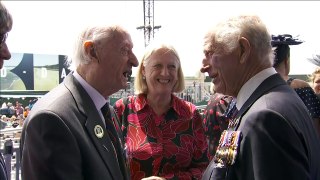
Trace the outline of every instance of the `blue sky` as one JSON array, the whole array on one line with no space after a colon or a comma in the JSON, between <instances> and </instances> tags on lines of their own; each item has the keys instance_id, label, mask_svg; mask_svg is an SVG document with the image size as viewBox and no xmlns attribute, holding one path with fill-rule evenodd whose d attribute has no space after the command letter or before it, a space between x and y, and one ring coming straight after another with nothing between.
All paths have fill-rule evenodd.
<instances>
[{"instance_id":1,"label":"blue sky","mask_svg":"<svg viewBox=\"0 0 320 180\"><path fill-rule=\"evenodd\" d=\"M288 33L295 36L299 35L301 39L305 41L303 44L291 47L291 74L306 74L310 73L314 70L315 66L306 60L316 53L320 52L319 42L320 40L320 27L318 23L317 13L320 6L320 2L316 1L156 1L154 3L154 21L155 25L160 25L163 27L155 32L155 38L171 43L176 47L182 61L182 67L186 76L195 76L199 71L203 55L202 50L203 37L205 33L209 28L225 18L242 13L253 13L260 16L267 26L270 32L274 34L282 33ZM2 1L12 14L14 21L14 26L7 39L7 43L11 51L19 53L54 54L70 54L74 40L81 28L89 24L102 23L118 23L126 27L131 34L135 46L134 51L138 57L141 57L144 49L143 31L135 29L143 24L143 0L139 1Z\"/></svg>"}]
</instances>

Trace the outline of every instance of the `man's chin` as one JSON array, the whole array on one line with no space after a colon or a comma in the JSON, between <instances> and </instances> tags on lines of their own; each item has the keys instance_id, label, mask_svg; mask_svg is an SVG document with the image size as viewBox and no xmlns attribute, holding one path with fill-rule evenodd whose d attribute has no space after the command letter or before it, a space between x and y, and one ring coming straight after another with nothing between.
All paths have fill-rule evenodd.
<instances>
[{"instance_id":1,"label":"man's chin","mask_svg":"<svg viewBox=\"0 0 320 180\"><path fill-rule=\"evenodd\" d=\"M220 88L216 87L215 87L214 91L221 94L227 93L225 91Z\"/></svg>"},{"instance_id":2,"label":"man's chin","mask_svg":"<svg viewBox=\"0 0 320 180\"><path fill-rule=\"evenodd\" d=\"M124 81L126 82L122 82L122 88L125 89L130 88L130 82Z\"/></svg>"}]
</instances>

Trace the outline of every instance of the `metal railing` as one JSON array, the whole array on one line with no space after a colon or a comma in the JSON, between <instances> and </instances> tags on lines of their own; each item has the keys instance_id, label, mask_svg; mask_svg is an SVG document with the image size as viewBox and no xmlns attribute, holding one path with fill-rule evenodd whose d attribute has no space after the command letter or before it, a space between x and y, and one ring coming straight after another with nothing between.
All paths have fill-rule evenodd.
<instances>
[{"instance_id":1,"label":"metal railing","mask_svg":"<svg viewBox=\"0 0 320 180\"><path fill-rule=\"evenodd\" d=\"M21 176L20 165L20 137L21 136L17 137L17 134L21 133L22 129L21 127L18 127L14 128L9 128L1 129L0 132L1 143L0 144L0 151L3 155L5 162L7 173L9 180L13 179L17 180L21 179L20 176Z\"/></svg>"}]
</instances>

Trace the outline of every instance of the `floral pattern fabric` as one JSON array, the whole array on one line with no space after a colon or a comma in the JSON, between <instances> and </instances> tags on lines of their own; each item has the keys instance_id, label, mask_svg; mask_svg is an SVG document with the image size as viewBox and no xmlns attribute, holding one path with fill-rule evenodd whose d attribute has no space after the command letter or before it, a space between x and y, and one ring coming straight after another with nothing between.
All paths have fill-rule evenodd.
<instances>
[{"instance_id":1,"label":"floral pattern fabric","mask_svg":"<svg viewBox=\"0 0 320 180\"><path fill-rule=\"evenodd\" d=\"M217 93L216 93L211 96L206 108L204 111L203 116L203 121L205 132L206 137L208 145L208 155L210 160L214 157L216 150L218 146L220 137L222 132L227 129L229 121L229 118L226 117L226 113L228 109L228 107L232 100L232 97Z\"/></svg>"},{"instance_id":2,"label":"floral pattern fabric","mask_svg":"<svg viewBox=\"0 0 320 180\"><path fill-rule=\"evenodd\" d=\"M201 179L203 171L205 170L209 162L207 155L207 146L202 123L201 116L195 106L191 103L180 99L172 94L172 105L170 109L162 115L158 116L148 104L145 95L141 94L137 96L131 96L119 100L115 103L114 107L119 117L121 126L127 149L127 156L129 163L130 171L132 180L139 180L144 177L155 176L163 177L167 179L179 179L183 180L194 179Z\"/></svg>"}]
</instances>

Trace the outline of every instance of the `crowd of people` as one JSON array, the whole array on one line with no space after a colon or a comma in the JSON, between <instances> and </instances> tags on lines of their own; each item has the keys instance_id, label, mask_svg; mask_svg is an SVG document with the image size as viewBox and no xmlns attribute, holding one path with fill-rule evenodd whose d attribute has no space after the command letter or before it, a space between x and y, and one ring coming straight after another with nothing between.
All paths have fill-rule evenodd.
<instances>
[{"instance_id":1,"label":"crowd of people","mask_svg":"<svg viewBox=\"0 0 320 180\"><path fill-rule=\"evenodd\" d=\"M29 101L29 104L24 106L23 104L18 101L15 101L15 105L12 103L8 101L9 102L3 102L0 109L0 129L8 128L22 127L24 120L28 115L33 105L37 100L37 98L34 99Z\"/></svg>"},{"instance_id":2,"label":"crowd of people","mask_svg":"<svg viewBox=\"0 0 320 180\"><path fill-rule=\"evenodd\" d=\"M76 40L74 51L69 60L71 71L63 81L34 104L31 111L24 115L20 102L16 102L15 115L25 118L20 142L21 156L22 180L76 179L91 180L114 179L152 180L179 179L185 180L198 179L208 180L213 179L245 180L284 179L298 180L305 179L316 180L320 179L320 123L319 78L318 69L310 75L310 83L289 77L290 63L290 46L302 43L288 35L271 35L259 17L255 15L242 15L229 18L216 25L205 34L204 41L201 73L207 73L212 80L212 96L202 116L194 104L175 96L185 88L183 70L178 52L172 45L162 42L154 42L147 47L140 62L132 50L134 44L128 31L119 25L91 26L83 29ZM6 37L12 26L12 17L0 2L0 31L1 35L0 64L2 68L3 60L10 60L10 53L6 44ZM135 94L119 100L111 106L109 97L114 93L126 87L134 66L138 68L134 84ZM3 160L0 154L0 179L8 180ZM8 109L9 103L4 105L4 109Z\"/></svg>"}]
</instances>

